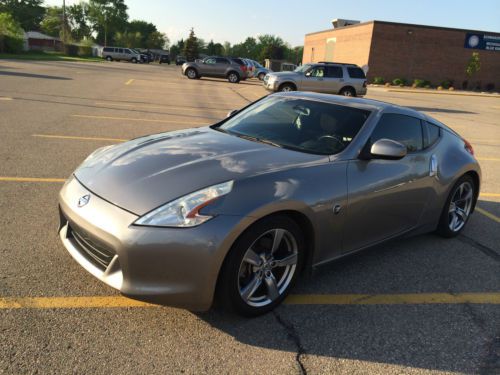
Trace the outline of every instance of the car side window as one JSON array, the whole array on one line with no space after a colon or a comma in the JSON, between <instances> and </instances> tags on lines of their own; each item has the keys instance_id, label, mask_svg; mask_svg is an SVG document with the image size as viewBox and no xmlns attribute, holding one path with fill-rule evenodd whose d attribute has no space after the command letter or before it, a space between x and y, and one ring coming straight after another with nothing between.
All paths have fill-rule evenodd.
<instances>
[{"instance_id":1,"label":"car side window","mask_svg":"<svg viewBox=\"0 0 500 375\"><path fill-rule=\"evenodd\" d=\"M123 53L123 49L121 48L119 48L118 51L118 53Z\"/></svg>"},{"instance_id":2,"label":"car side window","mask_svg":"<svg viewBox=\"0 0 500 375\"><path fill-rule=\"evenodd\" d=\"M425 122L426 129L427 131L424 138L424 148L430 147L431 146L435 143L437 142L440 137L441 133L441 131L440 127L431 123L427 122Z\"/></svg>"},{"instance_id":3,"label":"car side window","mask_svg":"<svg viewBox=\"0 0 500 375\"><path fill-rule=\"evenodd\" d=\"M316 66L318 67L314 67L311 72L310 77L314 77L319 78L324 77L325 73L325 67L321 66Z\"/></svg>"},{"instance_id":4,"label":"car side window","mask_svg":"<svg viewBox=\"0 0 500 375\"><path fill-rule=\"evenodd\" d=\"M343 71L341 66L328 66L327 68L327 72L326 76L330 78L343 78Z\"/></svg>"},{"instance_id":5,"label":"car side window","mask_svg":"<svg viewBox=\"0 0 500 375\"><path fill-rule=\"evenodd\" d=\"M365 74L363 70L357 67L348 67L347 70L350 78L363 79L367 78L366 77Z\"/></svg>"},{"instance_id":6,"label":"car side window","mask_svg":"<svg viewBox=\"0 0 500 375\"><path fill-rule=\"evenodd\" d=\"M212 65L216 63L216 59L214 58L208 58L204 60L205 65L206 64L210 64Z\"/></svg>"},{"instance_id":7,"label":"car side window","mask_svg":"<svg viewBox=\"0 0 500 375\"><path fill-rule=\"evenodd\" d=\"M398 114L383 114L371 136L370 141L372 144L381 139L390 139L404 144L407 148L408 152L416 152L423 149L423 133L421 123L419 119L410 116Z\"/></svg>"},{"instance_id":8,"label":"car side window","mask_svg":"<svg viewBox=\"0 0 500 375\"><path fill-rule=\"evenodd\" d=\"M229 64L228 60L224 58L216 58L216 63L219 64Z\"/></svg>"},{"instance_id":9,"label":"car side window","mask_svg":"<svg viewBox=\"0 0 500 375\"><path fill-rule=\"evenodd\" d=\"M126 49L124 50L126 54L131 54L131 51L128 49Z\"/></svg>"}]
</instances>

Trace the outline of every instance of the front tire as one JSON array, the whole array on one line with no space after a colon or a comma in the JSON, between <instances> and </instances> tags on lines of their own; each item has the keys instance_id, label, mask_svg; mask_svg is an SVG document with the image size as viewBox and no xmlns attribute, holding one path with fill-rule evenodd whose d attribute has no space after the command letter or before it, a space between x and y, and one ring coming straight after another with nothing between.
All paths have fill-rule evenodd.
<instances>
[{"instance_id":1,"label":"front tire","mask_svg":"<svg viewBox=\"0 0 500 375\"><path fill-rule=\"evenodd\" d=\"M137 63L137 59L136 58L132 58L131 61L133 63Z\"/></svg>"},{"instance_id":2,"label":"front tire","mask_svg":"<svg viewBox=\"0 0 500 375\"><path fill-rule=\"evenodd\" d=\"M198 78L198 75L195 69L191 68L188 68L185 73L188 78L190 79L194 79Z\"/></svg>"},{"instance_id":3,"label":"front tire","mask_svg":"<svg viewBox=\"0 0 500 375\"><path fill-rule=\"evenodd\" d=\"M278 91L283 92L287 92L296 91L296 89L295 85L289 83L285 83L280 86Z\"/></svg>"},{"instance_id":4,"label":"front tire","mask_svg":"<svg viewBox=\"0 0 500 375\"><path fill-rule=\"evenodd\" d=\"M258 78L260 81L263 81L266 74L264 73L259 73Z\"/></svg>"},{"instance_id":5,"label":"front tire","mask_svg":"<svg viewBox=\"0 0 500 375\"><path fill-rule=\"evenodd\" d=\"M477 188L472 178L468 175L463 175L456 183L451 190L441 215L437 229L437 233L443 237L447 238L451 238L459 235L464 228L468 221L472 212L477 194L476 190Z\"/></svg>"},{"instance_id":6,"label":"front tire","mask_svg":"<svg viewBox=\"0 0 500 375\"><path fill-rule=\"evenodd\" d=\"M246 316L257 316L271 311L285 299L296 280L303 263L305 244L304 237L298 225L291 218L284 216L273 216L264 219L254 224L236 241L225 260L220 275L216 292L219 303L227 310Z\"/></svg>"},{"instance_id":7,"label":"front tire","mask_svg":"<svg viewBox=\"0 0 500 375\"><path fill-rule=\"evenodd\" d=\"M106 59L108 61L113 61L113 58L111 56L107 56Z\"/></svg>"}]
</instances>

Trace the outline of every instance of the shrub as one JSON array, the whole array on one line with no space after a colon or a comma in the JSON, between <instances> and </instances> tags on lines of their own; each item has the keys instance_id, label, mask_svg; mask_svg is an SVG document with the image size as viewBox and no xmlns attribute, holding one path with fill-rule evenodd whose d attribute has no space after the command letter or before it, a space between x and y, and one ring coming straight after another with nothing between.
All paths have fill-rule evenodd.
<instances>
[{"instance_id":1,"label":"shrub","mask_svg":"<svg viewBox=\"0 0 500 375\"><path fill-rule=\"evenodd\" d=\"M453 86L454 81L452 80L446 79L448 80L444 80L440 85L444 88L447 89L452 86Z\"/></svg>"},{"instance_id":2,"label":"shrub","mask_svg":"<svg viewBox=\"0 0 500 375\"><path fill-rule=\"evenodd\" d=\"M443 90L443 87L442 86L438 86L437 89L438 90Z\"/></svg>"},{"instance_id":3,"label":"shrub","mask_svg":"<svg viewBox=\"0 0 500 375\"><path fill-rule=\"evenodd\" d=\"M6 13L0 13L0 53L4 52L15 53L22 51L24 42L24 34L23 30L20 25L10 14Z\"/></svg>"},{"instance_id":4,"label":"shrub","mask_svg":"<svg viewBox=\"0 0 500 375\"><path fill-rule=\"evenodd\" d=\"M78 46L78 56L83 57L87 57L92 56L92 47L88 46L87 46L82 45Z\"/></svg>"},{"instance_id":5,"label":"shrub","mask_svg":"<svg viewBox=\"0 0 500 375\"><path fill-rule=\"evenodd\" d=\"M3 35L3 39L4 49L6 53L19 53L23 51L24 42L23 38L20 38L12 36Z\"/></svg>"},{"instance_id":6,"label":"shrub","mask_svg":"<svg viewBox=\"0 0 500 375\"><path fill-rule=\"evenodd\" d=\"M493 83L488 83L486 86L486 90L489 91L493 91L495 88L495 84Z\"/></svg>"},{"instance_id":7,"label":"shrub","mask_svg":"<svg viewBox=\"0 0 500 375\"><path fill-rule=\"evenodd\" d=\"M387 82L385 83L385 87L390 87L391 85L391 83Z\"/></svg>"},{"instance_id":8,"label":"shrub","mask_svg":"<svg viewBox=\"0 0 500 375\"><path fill-rule=\"evenodd\" d=\"M421 79L414 79L412 87L416 87L421 88L426 86L430 86L430 81Z\"/></svg>"},{"instance_id":9,"label":"shrub","mask_svg":"<svg viewBox=\"0 0 500 375\"><path fill-rule=\"evenodd\" d=\"M373 82L373 84L384 84L385 82L384 78L382 77L374 77Z\"/></svg>"},{"instance_id":10,"label":"shrub","mask_svg":"<svg viewBox=\"0 0 500 375\"><path fill-rule=\"evenodd\" d=\"M78 56L78 46L73 44L65 44L63 50L66 55L71 56Z\"/></svg>"},{"instance_id":11,"label":"shrub","mask_svg":"<svg viewBox=\"0 0 500 375\"><path fill-rule=\"evenodd\" d=\"M393 85L398 86L403 86L407 84L407 80L403 78L395 78L392 82Z\"/></svg>"},{"instance_id":12,"label":"shrub","mask_svg":"<svg viewBox=\"0 0 500 375\"><path fill-rule=\"evenodd\" d=\"M447 89L450 91L454 91L455 90L453 86L451 86Z\"/></svg>"}]
</instances>

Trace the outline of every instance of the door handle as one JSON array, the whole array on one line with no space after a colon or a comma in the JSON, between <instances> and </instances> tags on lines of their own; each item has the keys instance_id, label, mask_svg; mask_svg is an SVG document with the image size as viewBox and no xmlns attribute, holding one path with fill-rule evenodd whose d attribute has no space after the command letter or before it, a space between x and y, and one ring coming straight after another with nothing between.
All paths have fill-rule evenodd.
<instances>
[{"instance_id":1,"label":"door handle","mask_svg":"<svg viewBox=\"0 0 500 375\"><path fill-rule=\"evenodd\" d=\"M438 163L437 158L435 154L433 154L430 159L429 174L430 177L434 177L437 176L438 168Z\"/></svg>"}]
</instances>

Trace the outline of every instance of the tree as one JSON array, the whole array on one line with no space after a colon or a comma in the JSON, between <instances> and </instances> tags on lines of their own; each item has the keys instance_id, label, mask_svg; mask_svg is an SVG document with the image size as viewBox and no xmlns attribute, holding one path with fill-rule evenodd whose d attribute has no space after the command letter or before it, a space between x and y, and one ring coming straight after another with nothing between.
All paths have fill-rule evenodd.
<instances>
[{"instance_id":1,"label":"tree","mask_svg":"<svg viewBox=\"0 0 500 375\"><path fill-rule=\"evenodd\" d=\"M88 9L88 19L92 28L96 33L96 42L103 44L109 44L113 42L113 38L117 32L123 32L126 30L128 17L127 11L128 7L123 0L89 0Z\"/></svg>"},{"instance_id":2,"label":"tree","mask_svg":"<svg viewBox=\"0 0 500 375\"><path fill-rule=\"evenodd\" d=\"M133 20L127 24L126 29L129 33L135 33L139 32L142 36L141 41L141 45L143 45L144 46L152 33L158 32L158 31L155 25L141 20Z\"/></svg>"},{"instance_id":3,"label":"tree","mask_svg":"<svg viewBox=\"0 0 500 375\"><path fill-rule=\"evenodd\" d=\"M466 67L466 74L469 79L475 74L480 71L481 66L480 61L479 53L477 52L473 52L471 58L470 58Z\"/></svg>"},{"instance_id":4,"label":"tree","mask_svg":"<svg viewBox=\"0 0 500 375\"><path fill-rule=\"evenodd\" d=\"M206 52L208 55L215 56L213 55L219 56L224 54L224 50L223 46L219 43L214 43L212 39L207 45L206 48Z\"/></svg>"},{"instance_id":5,"label":"tree","mask_svg":"<svg viewBox=\"0 0 500 375\"><path fill-rule=\"evenodd\" d=\"M189 61L193 61L198 58L199 54L198 45L198 41L195 35L194 30L195 29L191 28L189 36L185 43L184 50L184 54L188 62Z\"/></svg>"},{"instance_id":6,"label":"tree","mask_svg":"<svg viewBox=\"0 0 500 375\"><path fill-rule=\"evenodd\" d=\"M23 42L24 32L19 23L13 17L13 16L7 13L0 13L0 53L9 52L19 52L22 48Z\"/></svg>"},{"instance_id":7,"label":"tree","mask_svg":"<svg viewBox=\"0 0 500 375\"><path fill-rule=\"evenodd\" d=\"M0 13L4 12L11 14L14 20L20 24L20 27L27 31L39 30L39 25L45 14L45 9L43 5L44 0L0 0Z\"/></svg>"},{"instance_id":8,"label":"tree","mask_svg":"<svg viewBox=\"0 0 500 375\"><path fill-rule=\"evenodd\" d=\"M226 41L223 43L224 55L226 56L230 56L232 51L231 50L231 46L230 42Z\"/></svg>"},{"instance_id":9,"label":"tree","mask_svg":"<svg viewBox=\"0 0 500 375\"><path fill-rule=\"evenodd\" d=\"M173 45L170 49L170 54L172 58L173 58L183 53L185 44L183 39L182 39L178 41L177 42L177 43Z\"/></svg>"},{"instance_id":10,"label":"tree","mask_svg":"<svg viewBox=\"0 0 500 375\"><path fill-rule=\"evenodd\" d=\"M126 31L124 32L116 32L113 39L117 45L118 45L129 48L135 48L142 47L142 36L140 32L130 32Z\"/></svg>"},{"instance_id":11,"label":"tree","mask_svg":"<svg viewBox=\"0 0 500 375\"><path fill-rule=\"evenodd\" d=\"M284 59L287 47L284 42L281 38L273 35L265 34L267 35L261 35L258 39L261 46L260 54L259 55L260 61L264 61L266 59L275 59L280 60Z\"/></svg>"},{"instance_id":12,"label":"tree","mask_svg":"<svg viewBox=\"0 0 500 375\"><path fill-rule=\"evenodd\" d=\"M63 11L62 7L54 6L46 8L46 12L44 17L40 23L40 27L43 32L48 35L55 37L59 37L67 39L68 35L70 35L70 26L66 17L63 33Z\"/></svg>"},{"instance_id":13,"label":"tree","mask_svg":"<svg viewBox=\"0 0 500 375\"><path fill-rule=\"evenodd\" d=\"M71 35L74 40L80 41L84 39L90 39L92 32L91 28L89 25L87 16L88 10L88 4L84 2L80 2L82 3L72 5L67 8L67 18L70 25L71 31Z\"/></svg>"},{"instance_id":14,"label":"tree","mask_svg":"<svg viewBox=\"0 0 500 375\"><path fill-rule=\"evenodd\" d=\"M152 33L151 33L146 40L144 46L149 49L168 49L170 41L169 40L167 36L163 33L156 31Z\"/></svg>"}]
</instances>

